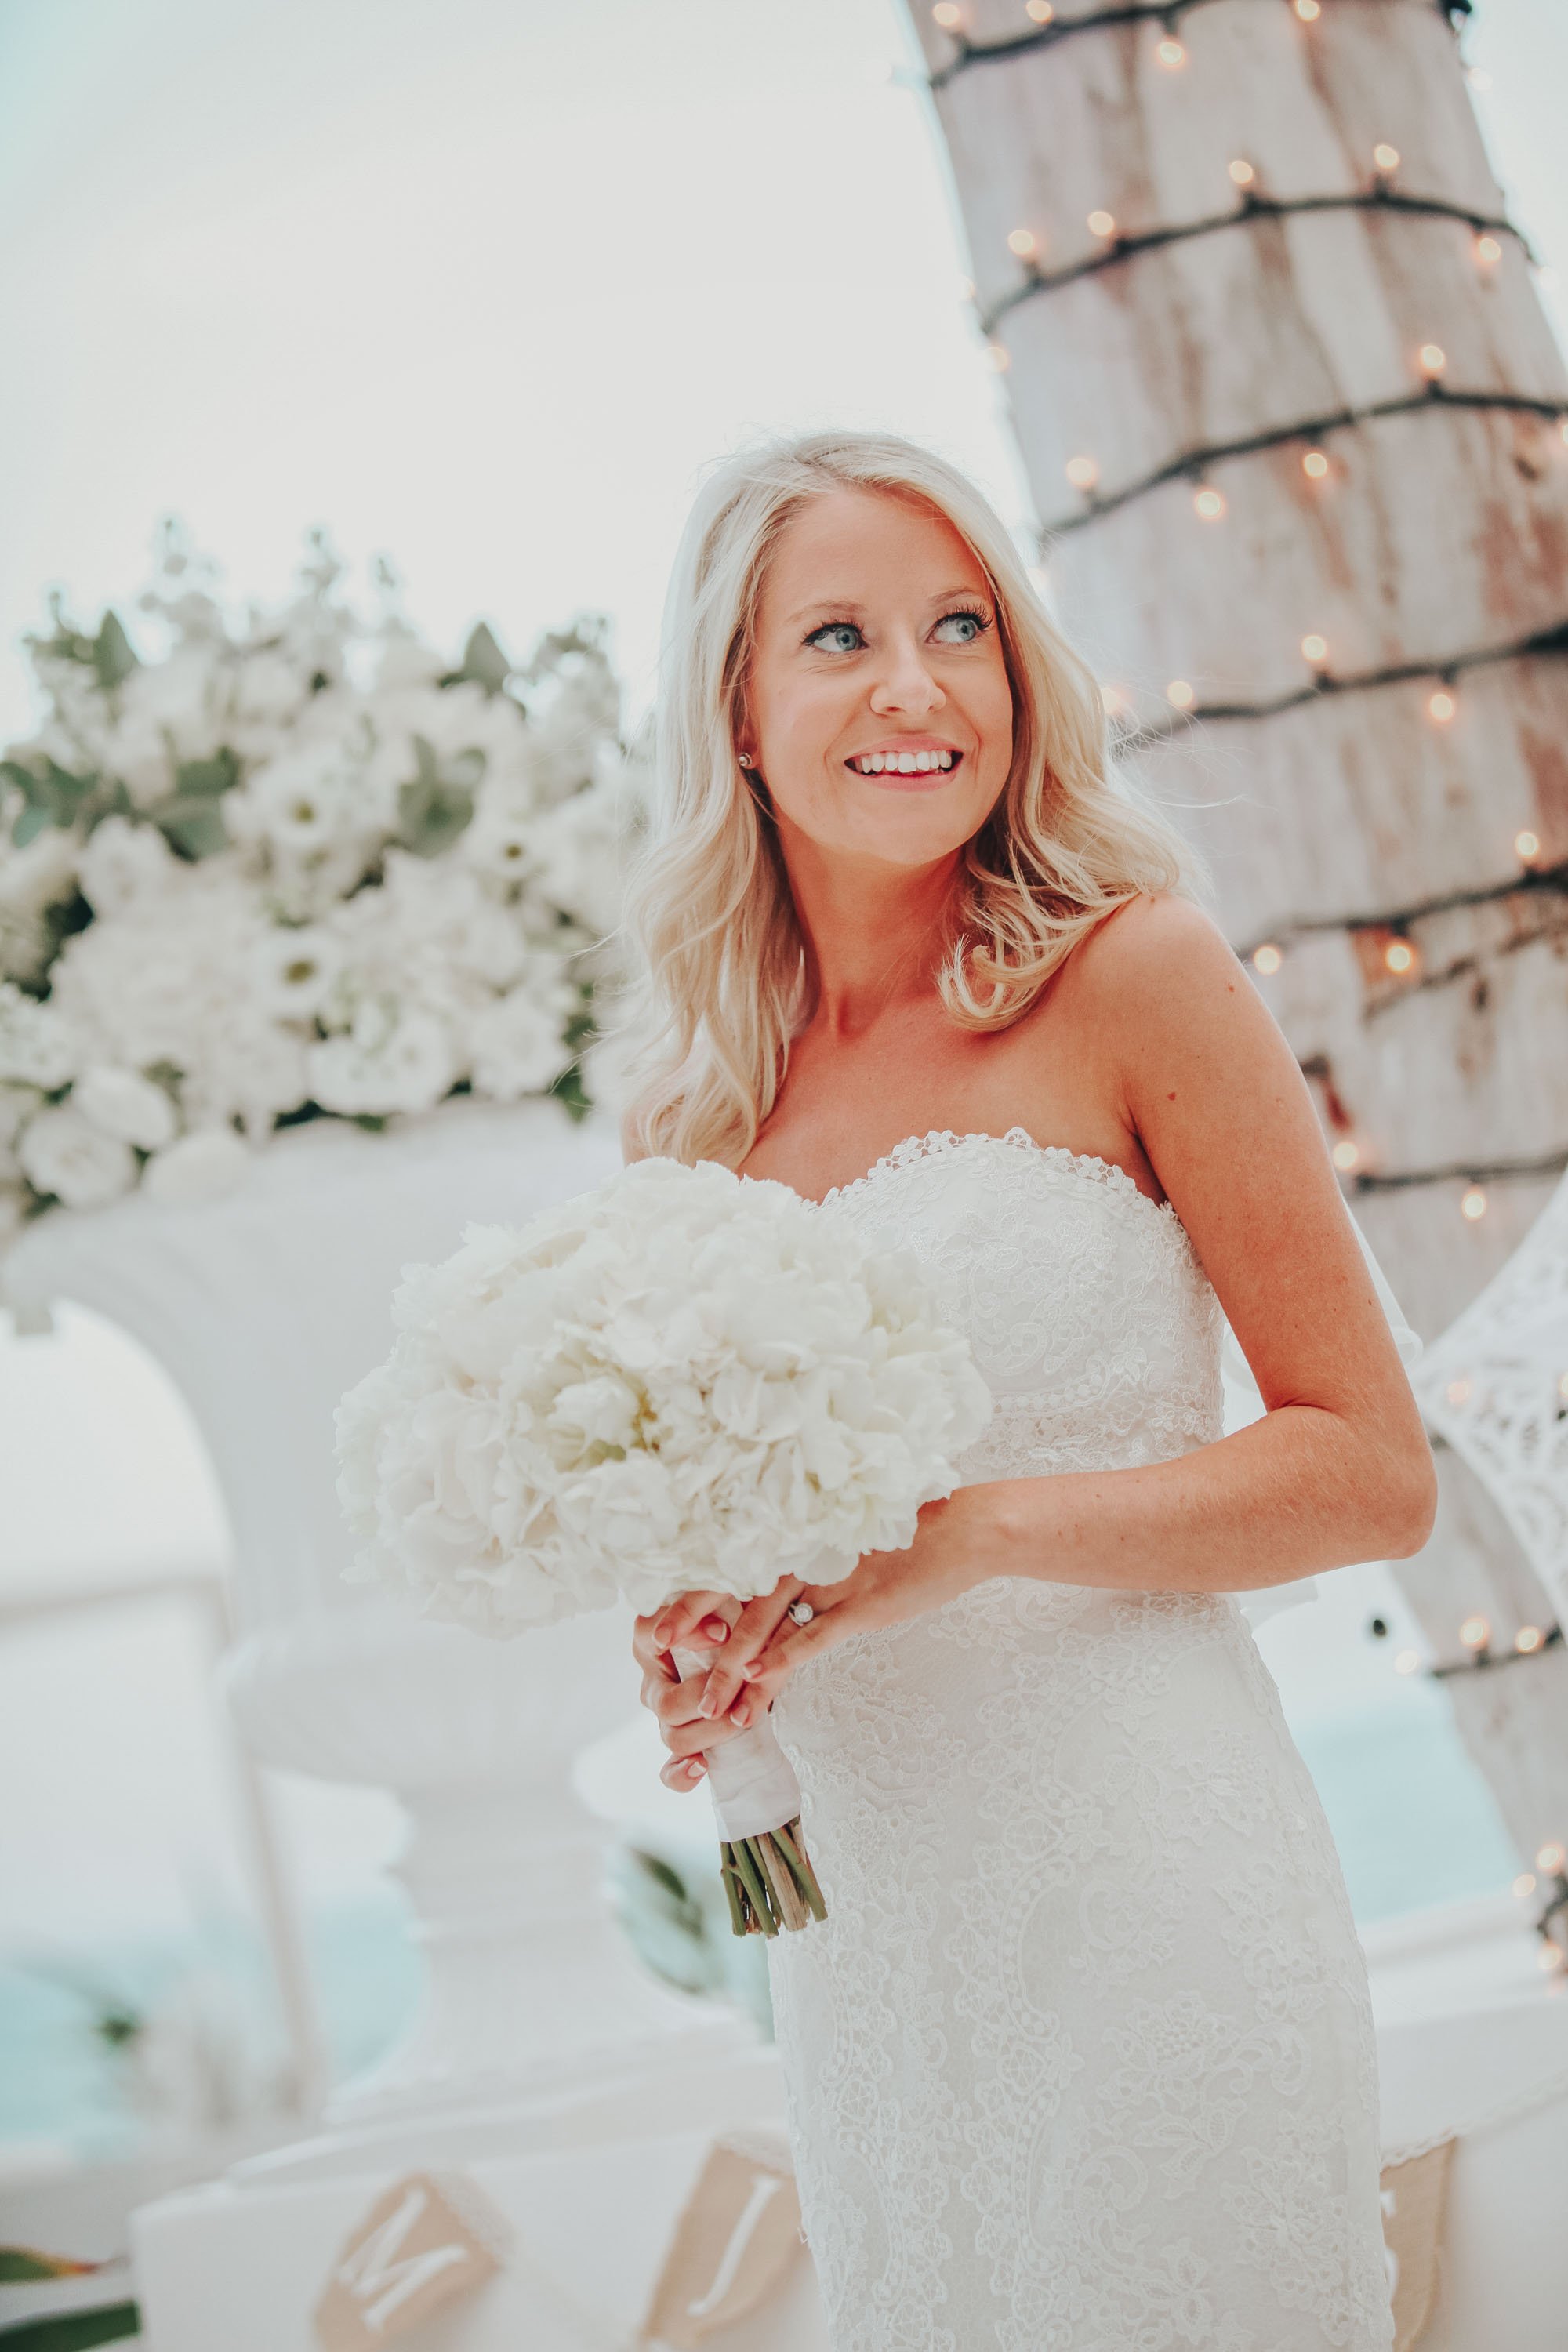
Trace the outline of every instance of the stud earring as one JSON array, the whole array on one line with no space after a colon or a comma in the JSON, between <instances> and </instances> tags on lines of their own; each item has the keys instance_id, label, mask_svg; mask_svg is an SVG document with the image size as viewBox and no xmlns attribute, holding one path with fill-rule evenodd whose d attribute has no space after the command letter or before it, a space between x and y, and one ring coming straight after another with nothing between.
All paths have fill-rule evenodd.
<instances>
[{"instance_id":1,"label":"stud earring","mask_svg":"<svg viewBox=\"0 0 1568 2352\"><path fill-rule=\"evenodd\" d=\"M739 764L743 768L749 769L752 767L753 761L752 755L742 752L738 755Z\"/></svg>"}]
</instances>

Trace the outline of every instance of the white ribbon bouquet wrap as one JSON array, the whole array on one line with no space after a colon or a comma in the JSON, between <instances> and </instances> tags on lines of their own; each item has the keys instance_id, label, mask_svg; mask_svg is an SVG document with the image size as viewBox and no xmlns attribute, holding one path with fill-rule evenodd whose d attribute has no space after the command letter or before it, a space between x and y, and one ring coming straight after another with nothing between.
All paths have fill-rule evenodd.
<instances>
[{"instance_id":1,"label":"white ribbon bouquet wrap","mask_svg":"<svg viewBox=\"0 0 1568 2352\"><path fill-rule=\"evenodd\" d=\"M759 1598L789 1574L819 1584L847 1577L862 1553L911 1544L921 1507L958 1485L957 1457L987 1425L993 1403L962 1333L945 1324L916 1259L904 1251L871 1252L841 1217L771 1180L742 1178L719 1164L650 1158L517 1228L469 1224L459 1249L438 1265L409 1266L393 1299L394 1350L338 1406L339 1497L362 1546L349 1576L389 1583L430 1613L501 1636L624 1598L647 1615L689 1590ZM802 1926L824 1908L799 1831L800 1790L767 1719L716 1747L709 1764L735 1932Z\"/></svg>"}]
</instances>

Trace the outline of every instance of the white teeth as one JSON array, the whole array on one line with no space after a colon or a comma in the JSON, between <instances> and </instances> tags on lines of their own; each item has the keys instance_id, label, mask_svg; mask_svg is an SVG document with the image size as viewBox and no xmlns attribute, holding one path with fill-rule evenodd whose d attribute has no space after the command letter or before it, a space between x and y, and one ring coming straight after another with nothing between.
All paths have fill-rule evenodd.
<instances>
[{"instance_id":1,"label":"white teeth","mask_svg":"<svg viewBox=\"0 0 1568 2352\"><path fill-rule=\"evenodd\" d=\"M897 754L875 754L858 759L853 763L861 774L871 775L886 772L911 773L945 772L953 766L954 755L950 751L936 753L923 751Z\"/></svg>"}]
</instances>

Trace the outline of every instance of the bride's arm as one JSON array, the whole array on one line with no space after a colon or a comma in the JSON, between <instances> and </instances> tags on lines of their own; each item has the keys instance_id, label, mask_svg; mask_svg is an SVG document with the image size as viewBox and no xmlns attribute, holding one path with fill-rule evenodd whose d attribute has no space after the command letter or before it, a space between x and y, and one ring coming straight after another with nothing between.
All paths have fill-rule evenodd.
<instances>
[{"instance_id":1,"label":"bride's arm","mask_svg":"<svg viewBox=\"0 0 1568 2352\"><path fill-rule=\"evenodd\" d=\"M1410 1556L1428 1538L1436 1484L1420 1416L1333 1173L1307 1087L1285 1039L1222 936L1196 908L1163 898L1128 906L1087 941L1063 1016L1102 1046L1121 1097L1123 1117L1190 1235L1256 1378L1267 1412L1260 1421L1181 1456L1144 1467L1003 1480L965 1487L924 1511L913 1547L864 1557L846 1584L809 1591L817 1617L798 1631L786 1620L768 1645L765 1691L799 1658L865 1627L919 1613L989 1576L1020 1575L1079 1585L1197 1592L1256 1589L1362 1559ZM760 1648L744 1614L725 1646L724 1682L738 1688L748 1659Z\"/></svg>"}]
</instances>

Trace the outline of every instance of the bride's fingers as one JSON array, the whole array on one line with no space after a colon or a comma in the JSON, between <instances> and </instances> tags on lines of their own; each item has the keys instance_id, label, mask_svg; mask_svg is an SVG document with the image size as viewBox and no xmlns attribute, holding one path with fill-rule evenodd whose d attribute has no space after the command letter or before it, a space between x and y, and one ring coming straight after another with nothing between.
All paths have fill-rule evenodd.
<instances>
[{"instance_id":1,"label":"bride's fingers","mask_svg":"<svg viewBox=\"0 0 1568 2352\"><path fill-rule=\"evenodd\" d=\"M650 1637L654 1650L669 1651L679 1647L704 1648L725 1643L742 1605L731 1595L698 1591L679 1595L654 1616Z\"/></svg>"},{"instance_id":2,"label":"bride's fingers","mask_svg":"<svg viewBox=\"0 0 1568 2352\"><path fill-rule=\"evenodd\" d=\"M701 1702L701 1712L714 1718L730 1709L745 1687L746 1670L763 1651L802 1589L799 1579L784 1578L771 1592L749 1602L742 1611L718 1659L710 1670Z\"/></svg>"},{"instance_id":3,"label":"bride's fingers","mask_svg":"<svg viewBox=\"0 0 1568 2352\"><path fill-rule=\"evenodd\" d=\"M677 1792L686 1792L700 1785L707 1771L704 1759L700 1755L680 1759L670 1757L661 1768L659 1777L664 1783Z\"/></svg>"},{"instance_id":4,"label":"bride's fingers","mask_svg":"<svg viewBox=\"0 0 1568 2352\"><path fill-rule=\"evenodd\" d=\"M741 1671L745 1689L760 1693L764 1703L770 1704L784 1682L803 1660L848 1635L858 1625L853 1602L844 1596L816 1588L802 1588L799 1597L808 1601L816 1613L803 1625L784 1613L764 1646Z\"/></svg>"}]
</instances>

